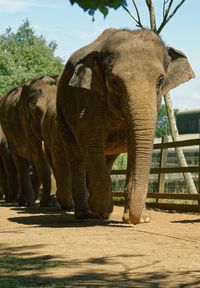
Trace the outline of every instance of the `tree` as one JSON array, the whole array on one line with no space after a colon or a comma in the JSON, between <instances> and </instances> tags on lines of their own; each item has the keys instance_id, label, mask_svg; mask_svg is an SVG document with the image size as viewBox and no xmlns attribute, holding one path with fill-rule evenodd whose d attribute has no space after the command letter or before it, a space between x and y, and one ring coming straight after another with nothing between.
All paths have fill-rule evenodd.
<instances>
[{"instance_id":1,"label":"tree","mask_svg":"<svg viewBox=\"0 0 200 288\"><path fill-rule=\"evenodd\" d=\"M36 36L28 20L27 20L17 29L16 33L12 32L11 28L7 28L4 34L0 35L0 96L7 91L12 87L20 84L24 82L29 79L39 76L44 75L52 75L59 74L63 68L62 59L53 55L57 46L56 42L52 40L49 44L42 35Z\"/></svg>"},{"instance_id":2,"label":"tree","mask_svg":"<svg viewBox=\"0 0 200 288\"><path fill-rule=\"evenodd\" d=\"M98 10L106 17L108 13L110 8L117 9L123 6L126 7L127 5L126 0L101 0L97 1L91 0L70 0L70 1L72 5L76 3L77 4L85 11L87 11L93 18L94 21L94 14L96 10Z\"/></svg>"},{"instance_id":3,"label":"tree","mask_svg":"<svg viewBox=\"0 0 200 288\"><path fill-rule=\"evenodd\" d=\"M170 135L170 131L168 118L167 115L166 108L164 104L162 104L159 111L158 116L156 128L156 135L154 135L158 138L160 138L164 136Z\"/></svg>"},{"instance_id":4,"label":"tree","mask_svg":"<svg viewBox=\"0 0 200 288\"><path fill-rule=\"evenodd\" d=\"M160 1L162 6L162 19L158 26L156 20L156 15L154 7L154 3L153 0L145 0L146 4L149 14L149 21L150 29L154 31L155 33L160 34L160 33L166 25L174 16L177 12L179 8L183 5L186 0L182 0L178 1L174 0L166 0ZM100 1L95 1L95 5L91 6L94 1L90 0L70 0L71 3L78 3L85 11L89 10L89 13L94 16L94 12L98 9L106 16L109 11L100 9L102 5L108 9L111 8L114 3L117 5L116 8L123 7L136 24L137 27L142 28L147 27L142 22L136 0L132 0L134 11L134 15L127 7L126 1L104 1L98 0ZM167 115L172 136L173 141L178 141L178 131L176 125L176 121L174 115L174 111L172 107L172 104L169 92L167 95L164 95L165 105L166 105ZM184 173L184 177L186 182L188 186L189 193L197 193L197 191L194 182L190 173ZM177 157L181 166L186 168L187 164L184 156L182 148L176 148ZM91 8L91 14L90 12Z\"/></svg>"}]
</instances>

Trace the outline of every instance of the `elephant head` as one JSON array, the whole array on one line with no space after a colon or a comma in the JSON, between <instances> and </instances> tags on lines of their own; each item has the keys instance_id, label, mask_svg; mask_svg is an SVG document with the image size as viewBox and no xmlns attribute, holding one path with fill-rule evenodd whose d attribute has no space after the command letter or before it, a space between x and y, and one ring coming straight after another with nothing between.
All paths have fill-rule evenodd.
<instances>
[{"instance_id":1,"label":"elephant head","mask_svg":"<svg viewBox=\"0 0 200 288\"><path fill-rule=\"evenodd\" d=\"M97 97L106 103L107 111L112 114L116 122L123 122L127 133L127 142L128 162L126 182L126 190L128 194L129 202L129 218L132 223L136 224L142 221L142 215L145 204L148 186L148 181L155 131L157 116L157 112L160 105L162 94L166 94L169 90L194 77L194 73L191 68L186 56L181 52L172 48L166 47L158 35L151 31L145 30L132 31L126 30L112 30L101 42L101 36L94 42L81 50L82 56L77 60L77 53L70 58L62 75L58 95L58 106L59 104L59 93L63 94L64 84L66 89L80 89L76 96L80 99L87 89ZM109 135L109 128L108 128L105 134ZM89 101L93 101L91 96ZM104 148L106 154L106 145ZM109 123L105 125L109 127Z\"/></svg>"},{"instance_id":2,"label":"elephant head","mask_svg":"<svg viewBox=\"0 0 200 288\"><path fill-rule=\"evenodd\" d=\"M28 124L35 136L42 142L41 129L41 120L45 112L50 101L54 101L56 99L57 81L57 77L42 76L28 81L24 84L20 99L20 103L19 105L23 111L24 121L28 121L27 126Z\"/></svg>"}]
</instances>

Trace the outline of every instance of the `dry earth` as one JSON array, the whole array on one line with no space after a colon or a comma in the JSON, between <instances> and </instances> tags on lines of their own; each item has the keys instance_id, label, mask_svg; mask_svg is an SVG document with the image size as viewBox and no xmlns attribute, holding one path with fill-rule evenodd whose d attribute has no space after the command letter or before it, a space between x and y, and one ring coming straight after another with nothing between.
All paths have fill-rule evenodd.
<instances>
[{"instance_id":1,"label":"dry earth","mask_svg":"<svg viewBox=\"0 0 200 288\"><path fill-rule=\"evenodd\" d=\"M152 223L135 226L131 225L125 225L121 224L122 207L115 207L111 220L106 222L98 221L76 221L71 213L66 213L53 209L7 207L0 205L0 288L37 287L126 287L200 287L200 214L170 213L151 210Z\"/></svg>"}]
</instances>

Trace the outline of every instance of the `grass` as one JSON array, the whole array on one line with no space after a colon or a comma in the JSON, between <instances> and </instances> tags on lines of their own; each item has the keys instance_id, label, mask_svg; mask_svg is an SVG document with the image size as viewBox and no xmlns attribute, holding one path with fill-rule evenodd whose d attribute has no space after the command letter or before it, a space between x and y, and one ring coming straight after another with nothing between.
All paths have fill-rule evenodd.
<instances>
[{"instance_id":1,"label":"grass","mask_svg":"<svg viewBox=\"0 0 200 288\"><path fill-rule=\"evenodd\" d=\"M5 252L5 254L0 256L0 288L22 288L29 287L34 288L34 287L57 288L62 288L66 287L70 282L66 279L55 279L51 277L46 277L45 273L49 271L47 270L63 267L68 264L64 261L53 260L53 257L48 255L36 257L21 257L18 255L13 255L10 253Z\"/></svg>"},{"instance_id":2,"label":"grass","mask_svg":"<svg viewBox=\"0 0 200 288\"><path fill-rule=\"evenodd\" d=\"M39 257L25 258L21 258L14 256L9 253L5 255L1 258L0 259L0 272L6 271L6 273L11 273L21 271L43 270L51 268L54 268L63 266L66 264L62 261L51 261L51 257L49 256Z\"/></svg>"},{"instance_id":3,"label":"grass","mask_svg":"<svg viewBox=\"0 0 200 288\"><path fill-rule=\"evenodd\" d=\"M50 280L46 280L39 279L41 280L27 279L10 279L6 278L4 279L0 279L0 288L28 288L26 287L35 288L41 287L46 288L62 288L69 287L69 286L71 282L72 281L62 280L55 279L52 284L52 279Z\"/></svg>"}]
</instances>

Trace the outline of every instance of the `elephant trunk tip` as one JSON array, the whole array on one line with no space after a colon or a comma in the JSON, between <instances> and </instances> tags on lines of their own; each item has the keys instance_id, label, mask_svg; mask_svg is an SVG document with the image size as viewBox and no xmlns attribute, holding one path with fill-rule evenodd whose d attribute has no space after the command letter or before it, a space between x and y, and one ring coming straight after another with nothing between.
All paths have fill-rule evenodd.
<instances>
[{"instance_id":1,"label":"elephant trunk tip","mask_svg":"<svg viewBox=\"0 0 200 288\"><path fill-rule=\"evenodd\" d=\"M132 215L129 215L129 219L132 224L135 225L140 224L141 223L140 218L141 217L136 217Z\"/></svg>"},{"instance_id":2,"label":"elephant trunk tip","mask_svg":"<svg viewBox=\"0 0 200 288\"><path fill-rule=\"evenodd\" d=\"M147 214L146 213L140 217L133 215L132 216L130 212L129 217L130 224L131 223L134 225L145 223L149 223L151 221L151 217Z\"/></svg>"}]
</instances>

